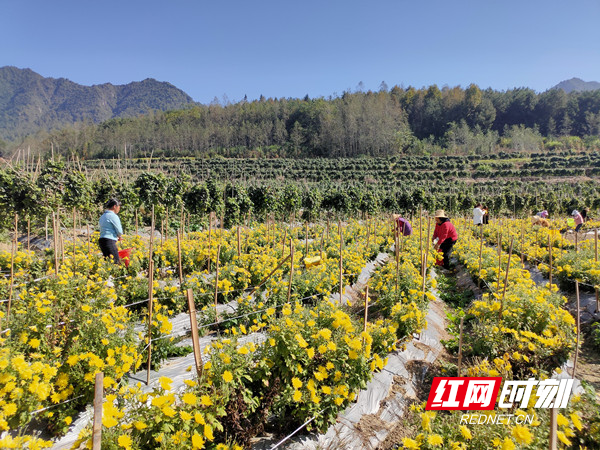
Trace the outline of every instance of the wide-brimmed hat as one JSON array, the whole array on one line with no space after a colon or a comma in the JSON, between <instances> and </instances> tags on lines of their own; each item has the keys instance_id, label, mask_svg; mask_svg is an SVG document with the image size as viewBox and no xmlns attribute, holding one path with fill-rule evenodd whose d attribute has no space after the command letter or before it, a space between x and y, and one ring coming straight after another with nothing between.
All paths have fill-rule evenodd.
<instances>
[{"instance_id":1,"label":"wide-brimmed hat","mask_svg":"<svg viewBox=\"0 0 600 450\"><path fill-rule=\"evenodd\" d=\"M434 216L434 218L448 218L444 211L445 210L436 210Z\"/></svg>"},{"instance_id":2,"label":"wide-brimmed hat","mask_svg":"<svg viewBox=\"0 0 600 450\"><path fill-rule=\"evenodd\" d=\"M395 220L401 217L399 214L392 214L392 218Z\"/></svg>"}]
</instances>

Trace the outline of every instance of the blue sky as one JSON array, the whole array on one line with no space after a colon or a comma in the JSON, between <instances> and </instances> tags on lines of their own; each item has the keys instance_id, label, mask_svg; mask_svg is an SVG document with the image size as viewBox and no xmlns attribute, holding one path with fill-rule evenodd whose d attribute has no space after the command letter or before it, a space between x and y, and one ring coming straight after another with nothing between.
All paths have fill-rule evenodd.
<instances>
[{"instance_id":1,"label":"blue sky","mask_svg":"<svg viewBox=\"0 0 600 450\"><path fill-rule=\"evenodd\" d=\"M600 2L596 0L548 0L492 1L442 0L301 1L261 1L215 0L211 1L65 0L47 1L3 0L0 15L0 64L31 69L45 77L64 78L86 85L106 83L121 84L151 78L172 83L200 102L209 104L215 97L235 102L245 97L313 97L339 95L346 90L355 91L360 81L366 89L377 90L383 80L389 86L467 86L471 83L500 90L526 86L541 92L566 79L578 77L586 81L600 81Z\"/></svg>"}]
</instances>

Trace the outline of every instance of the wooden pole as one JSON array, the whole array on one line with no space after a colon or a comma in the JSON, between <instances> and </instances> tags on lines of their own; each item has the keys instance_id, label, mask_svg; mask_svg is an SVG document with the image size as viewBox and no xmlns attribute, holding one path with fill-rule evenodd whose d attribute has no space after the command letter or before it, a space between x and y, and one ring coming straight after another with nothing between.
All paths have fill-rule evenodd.
<instances>
[{"instance_id":1,"label":"wooden pole","mask_svg":"<svg viewBox=\"0 0 600 450\"><path fill-rule=\"evenodd\" d=\"M577 254L578 252L578 234L576 231L575 236L575 250Z\"/></svg>"},{"instance_id":2,"label":"wooden pole","mask_svg":"<svg viewBox=\"0 0 600 450\"><path fill-rule=\"evenodd\" d=\"M524 242L524 231L525 223L523 220L521 223L521 247L520 251L521 255L521 264L523 268L524 266L524 258L525 252L524 247L525 249Z\"/></svg>"},{"instance_id":3,"label":"wooden pole","mask_svg":"<svg viewBox=\"0 0 600 450\"><path fill-rule=\"evenodd\" d=\"M153 306L153 287L154 263L152 259L149 261L148 280L148 325L147 331L148 341L148 348L147 371L147 377L146 384L149 385L150 377L151 363L152 341L152 328Z\"/></svg>"},{"instance_id":4,"label":"wooden pole","mask_svg":"<svg viewBox=\"0 0 600 450\"><path fill-rule=\"evenodd\" d=\"M103 403L103 396L104 392L103 387L103 378L104 380L103 372L98 372L95 376L95 389L93 405L94 412L93 421L92 444L92 450L101 450L102 419Z\"/></svg>"},{"instance_id":5,"label":"wooden pole","mask_svg":"<svg viewBox=\"0 0 600 450\"><path fill-rule=\"evenodd\" d=\"M290 237L290 269L288 287L287 300L288 304L290 302L292 286L293 279L294 263L294 250L293 239L291 235Z\"/></svg>"},{"instance_id":6,"label":"wooden pole","mask_svg":"<svg viewBox=\"0 0 600 450\"><path fill-rule=\"evenodd\" d=\"M501 248L502 236L501 232L499 232L498 239L498 266L497 281L497 285L496 292L499 292L500 285L500 281L501 261L501 252L502 254Z\"/></svg>"},{"instance_id":7,"label":"wooden pole","mask_svg":"<svg viewBox=\"0 0 600 450\"><path fill-rule=\"evenodd\" d=\"M458 377L461 377L462 361L462 353L463 333L463 329L464 317L461 317L460 323L459 334L459 340L458 361Z\"/></svg>"},{"instance_id":8,"label":"wooden pole","mask_svg":"<svg viewBox=\"0 0 600 450\"><path fill-rule=\"evenodd\" d=\"M552 258L552 245L550 235L549 233L548 237L548 241L549 261L549 282L548 286L550 290L551 289L552 283L552 268L553 270L552 263L553 265Z\"/></svg>"},{"instance_id":9,"label":"wooden pole","mask_svg":"<svg viewBox=\"0 0 600 450\"><path fill-rule=\"evenodd\" d=\"M343 235L341 225L341 220L339 220L338 223L340 243L339 246L340 251L339 272L339 285L340 301L340 305L342 304L343 286L343 253L342 255L343 249Z\"/></svg>"},{"instance_id":10,"label":"wooden pole","mask_svg":"<svg viewBox=\"0 0 600 450\"><path fill-rule=\"evenodd\" d=\"M502 318L503 304L505 296L508 280L510 265L511 255L512 257L513 246L514 236L511 240L508 257L507 267L506 269L504 281L503 290L500 306L499 317L500 321Z\"/></svg>"},{"instance_id":11,"label":"wooden pole","mask_svg":"<svg viewBox=\"0 0 600 450\"><path fill-rule=\"evenodd\" d=\"M215 287L214 299L215 309L215 321L217 322L219 321L218 316L218 312L217 308L218 302L218 293L219 271L219 267L220 263L219 260L220 258L221 244L218 245L216 260L216 266Z\"/></svg>"},{"instance_id":12,"label":"wooden pole","mask_svg":"<svg viewBox=\"0 0 600 450\"><path fill-rule=\"evenodd\" d=\"M425 297L425 288L426 284L427 266L428 259L429 245L429 238L431 223L431 219L429 216L428 219L427 235L426 240L426 248L425 252L423 268L422 277L422 287L423 297Z\"/></svg>"},{"instance_id":13,"label":"wooden pole","mask_svg":"<svg viewBox=\"0 0 600 450\"><path fill-rule=\"evenodd\" d=\"M75 255L76 251L76 210L74 206L73 211L73 256Z\"/></svg>"},{"instance_id":14,"label":"wooden pole","mask_svg":"<svg viewBox=\"0 0 600 450\"><path fill-rule=\"evenodd\" d=\"M135 213L135 231L137 237L139 235L138 220L138 211L136 208Z\"/></svg>"},{"instance_id":15,"label":"wooden pole","mask_svg":"<svg viewBox=\"0 0 600 450\"><path fill-rule=\"evenodd\" d=\"M365 289L365 302L364 323L364 328L363 330L366 334L367 330L368 318L369 298L369 289L368 282Z\"/></svg>"},{"instance_id":16,"label":"wooden pole","mask_svg":"<svg viewBox=\"0 0 600 450\"><path fill-rule=\"evenodd\" d=\"M419 229L419 241L420 259L421 257L420 263L420 267L421 273L422 275L423 269L423 247L422 220L422 207L420 207Z\"/></svg>"},{"instance_id":17,"label":"wooden pole","mask_svg":"<svg viewBox=\"0 0 600 450\"><path fill-rule=\"evenodd\" d=\"M90 230L89 223L86 224L87 234L87 241L88 257L91 253L90 244L91 237L90 236Z\"/></svg>"},{"instance_id":18,"label":"wooden pole","mask_svg":"<svg viewBox=\"0 0 600 450\"><path fill-rule=\"evenodd\" d=\"M181 230L177 229L177 239L178 261L178 271L179 273L180 289L183 285L183 275L182 262L181 241Z\"/></svg>"},{"instance_id":19,"label":"wooden pole","mask_svg":"<svg viewBox=\"0 0 600 450\"><path fill-rule=\"evenodd\" d=\"M557 450L557 422L558 408L551 408L550 415L550 424L549 447L550 450Z\"/></svg>"},{"instance_id":20,"label":"wooden pole","mask_svg":"<svg viewBox=\"0 0 600 450\"><path fill-rule=\"evenodd\" d=\"M164 243L164 219L165 218L161 217L161 248L163 247Z\"/></svg>"},{"instance_id":21,"label":"wooden pole","mask_svg":"<svg viewBox=\"0 0 600 450\"><path fill-rule=\"evenodd\" d=\"M242 256L241 255L241 251L240 234L240 227L238 224L237 229L237 249L238 257Z\"/></svg>"},{"instance_id":22,"label":"wooden pole","mask_svg":"<svg viewBox=\"0 0 600 450\"><path fill-rule=\"evenodd\" d=\"M594 231L595 239L595 262L599 261L598 260L598 230L597 227Z\"/></svg>"},{"instance_id":23,"label":"wooden pole","mask_svg":"<svg viewBox=\"0 0 600 450\"><path fill-rule=\"evenodd\" d=\"M15 214L14 225L14 235L12 240L11 251L10 276L9 294L8 298L7 313L7 324L10 317L11 306L13 293L14 275L14 262L15 254L18 248L17 243L17 237L18 227L17 223L19 215Z\"/></svg>"},{"instance_id":24,"label":"wooden pole","mask_svg":"<svg viewBox=\"0 0 600 450\"><path fill-rule=\"evenodd\" d=\"M599 313L600 311L600 299L599 292L598 288L595 288L596 304L596 313Z\"/></svg>"},{"instance_id":25,"label":"wooden pole","mask_svg":"<svg viewBox=\"0 0 600 450\"><path fill-rule=\"evenodd\" d=\"M198 329L196 314L195 304L194 300L193 291L191 288L186 290L187 294L188 306L190 318L190 322L192 337L193 349L195 361L197 375L199 379L201 378L203 369L203 365L199 340Z\"/></svg>"},{"instance_id":26,"label":"wooden pole","mask_svg":"<svg viewBox=\"0 0 600 450\"><path fill-rule=\"evenodd\" d=\"M58 264L58 240L57 231L58 227L57 224L56 215L53 211L52 215L53 225L53 235L54 257L55 274L57 277L59 269Z\"/></svg>"},{"instance_id":27,"label":"wooden pole","mask_svg":"<svg viewBox=\"0 0 600 450\"><path fill-rule=\"evenodd\" d=\"M30 237L31 233L30 224L30 219L28 216L27 221L27 250L30 251Z\"/></svg>"},{"instance_id":28,"label":"wooden pole","mask_svg":"<svg viewBox=\"0 0 600 450\"><path fill-rule=\"evenodd\" d=\"M47 242L48 238L48 217L46 214L45 219L45 239Z\"/></svg>"},{"instance_id":29,"label":"wooden pole","mask_svg":"<svg viewBox=\"0 0 600 450\"><path fill-rule=\"evenodd\" d=\"M479 289L481 285L481 280L482 260L483 240L483 226L481 226L480 229L480 242L479 257L478 274L478 278L477 285Z\"/></svg>"},{"instance_id":30,"label":"wooden pole","mask_svg":"<svg viewBox=\"0 0 600 450\"><path fill-rule=\"evenodd\" d=\"M168 241L169 231L169 210L167 207L166 211L165 228L165 241Z\"/></svg>"},{"instance_id":31,"label":"wooden pole","mask_svg":"<svg viewBox=\"0 0 600 450\"><path fill-rule=\"evenodd\" d=\"M255 293L265 282L284 264L292 255L290 254L282 260L257 286L255 286L249 295L251 295Z\"/></svg>"},{"instance_id":32,"label":"wooden pole","mask_svg":"<svg viewBox=\"0 0 600 450\"><path fill-rule=\"evenodd\" d=\"M304 256L307 257L308 255L308 222L306 222L305 229L305 249Z\"/></svg>"},{"instance_id":33,"label":"wooden pole","mask_svg":"<svg viewBox=\"0 0 600 450\"><path fill-rule=\"evenodd\" d=\"M578 357L580 338L580 304L579 287L579 283L576 279L576 325L577 329L576 336L576 346L574 360L573 365L572 378L576 378L576 371L577 367Z\"/></svg>"}]
</instances>

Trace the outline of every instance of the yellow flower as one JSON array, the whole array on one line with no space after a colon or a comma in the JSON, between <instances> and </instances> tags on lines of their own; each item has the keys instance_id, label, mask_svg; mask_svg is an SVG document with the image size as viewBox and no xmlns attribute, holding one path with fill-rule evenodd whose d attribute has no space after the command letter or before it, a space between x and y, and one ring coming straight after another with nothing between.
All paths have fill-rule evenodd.
<instances>
[{"instance_id":1,"label":"yellow flower","mask_svg":"<svg viewBox=\"0 0 600 450\"><path fill-rule=\"evenodd\" d=\"M295 389L300 389L298 388L302 387L302 383L301 380L296 377L293 377L292 380L292 384Z\"/></svg>"},{"instance_id":2,"label":"yellow flower","mask_svg":"<svg viewBox=\"0 0 600 450\"><path fill-rule=\"evenodd\" d=\"M443 443L443 439L440 435L434 434L433 434L429 436L427 441L429 445L434 446L441 446Z\"/></svg>"},{"instance_id":3,"label":"yellow flower","mask_svg":"<svg viewBox=\"0 0 600 450\"><path fill-rule=\"evenodd\" d=\"M295 390L293 395L293 399L295 402L299 402L300 401L302 397L302 393L300 392L301 391Z\"/></svg>"},{"instance_id":4,"label":"yellow flower","mask_svg":"<svg viewBox=\"0 0 600 450\"><path fill-rule=\"evenodd\" d=\"M461 425L460 427L460 431L463 437L468 440L472 439L472 435L470 431L465 425Z\"/></svg>"},{"instance_id":5,"label":"yellow flower","mask_svg":"<svg viewBox=\"0 0 600 450\"><path fill-rule=\"evenodd\" d=\"M504 450L514 450L516 447L512 440L510 438L506 437L502 443L502 445L501 449Z\"/></svg>"},{"instance_id":6,"label":"yellow flower","mask_svg":"<svg viewBox=\"0 0 600 450\"><path fill-rule=\"evenodd\" d=\"M36 339L31 339L29 342L29 344L32 348L37 349L40 345L40 340Z\"/></svg>"},{"instance_id":7,"label":"yellow flower","mask_svg":"<svg viewBox=\"0 0 600 450\"><path fill-rule=\"evenodd\" d=\"M582 428L582 424L580 420L579 416L577 412L573 412L570 416L573 423L576 428L577 428L580 432Z\"/></svg>"},{"instance_id":8,"label":"yellow flower","mask_svg":"<svg viewBox=\"0 0 600 450\"><path fill-rule=\"evenodd\" d=\"M557 416L557 425L560 426L565 427L569 425L569 420L563 415L559 413Z\"/></svg>"},{"instance_id":9,"label":"yellow flower","mask_svg":"<svg viewBox=\"0 0 600 450\"><path fill-rule=\"evenodd\" d=\"M165 391L169 391L171 389L171 385L172 381L170 378L166 377L160 377L159 380L159 382L161 386Z\"/></svg>"},{"instance_id":10,"label":"yellow flower","mask_svg":"<svg viewBox=\"0 0 600 450\"><path fill-rule=\"evenodd\" d=\"M419 449L420 447L420 445L415 440L408 438L403 438L402 442L405 449Z\"/></svg>"},{"instance_id":11,"label":"yellow flower","mask_svg":"<svg viewBox=\"0 0 600 450\"><path fill-rule=\"evenodd\" d=\"M564 432L562 431L558 431L557 434L558 439L566 445L571 445L571 441L568 440Z\"/></svg>"},{"instance_id":12,"label":"yellow flower","mask_svg":"<svg viewBox=\"0 0 600 450\"><path fill-rule=\"evenodd\" d=\"M197 402L197 398L194 394L190 393L187 393L182 396L182 398L183 402L189 405L195 405Z\"/></svg>"},{"instance_id":13,"label":"yellow flower","mask_svg":"<svg viewBox=\"0 0 600 450\"><path fill-rule=\"evenodd\" d=\"M204 406L210 406L213 404L209 396L207 395L202 395L201 398L201 405Z\"/></svg>"},{"instance_id":14,"label":"yellow flower","mask_svg":"<svg viewBox=\"0 0 600 450\"><path fill-rule=\"evenodd\" d=\"M137 430L141 430L148 427L147 426L144 422L139 421L135 421L133 424L134 426Z\"/></svg>"},{"instance_id":15,"label":"yellow flower","mask_svg":"<svg viewBox=\"0 0 600 450\"><path fill-rule=\"evenodd\" d=\"M207 424L207 425L204 426L204 436L209 440L214 440L213 431L211 426Z\"/></svg>"},{"instance_id":16,"label":"yellow flower","mask_svg":"<svg viewBox=\"0 0 600 450\"><path fill-rule=\"evenodd\" d=\"M232 381L233 380L233 376L231 372L228 370L226 370L223 374L223 378L226 383L228 383Z\"/></svg>"},{"instance_id":17,"label":"yellow flower","mask_svg":"<svg viewBox=\"0 0 600 450\"><path fill-rule=\"evenodd\" d=\"M204 444L205 442L202 436L195 432L193 436L192 437L192 444L194 449L200 449L204 448Z\"/></svg>"},{"instance_id":18,"label":"yellow flower","mask_svg":"<svg viewBox=\"0 0 600 450\"><path fill-rule=\"evenodd\" d=\"M522 444L529 444L533 441L533 436L527 427L517 425L511 430L511 435L516 439L517 443Z\"/></svg>"},{"instance_id":19,"label":"yellow flower","mask_svg":"<svg viewBox=\"0 0 600 450\"><path fill-rule=\"evenodd\" d=\"M67 418L66 416L64 420L66 424L66 425L70 425L72 422L72 418L71 416L67 416Z\"/></svg>"},{"instance_id":20,"label":"yellow flower","mask_svg":"<svg viewBox=\"0 0 600 450\"><path fill-rule=\"evenodd\" d=\"M131 448L131 441L132 443L130 436L125 434L120 436L119 435L118 442L119 446L127 449Z\"/></svg>"}]
</instances>

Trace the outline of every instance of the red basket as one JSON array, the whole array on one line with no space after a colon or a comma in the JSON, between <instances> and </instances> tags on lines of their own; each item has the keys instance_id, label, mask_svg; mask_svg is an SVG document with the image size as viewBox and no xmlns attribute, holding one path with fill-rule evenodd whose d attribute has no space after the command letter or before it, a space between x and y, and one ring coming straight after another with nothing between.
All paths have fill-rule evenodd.
<instances>
[{"instance_id":1,"label":"red basket","mask_svg":"<svg viewBox=\"0 0 600 450\"><path fill-rule=\"evenodd\" d=\"M129 262L132 249L133 248L127 248L129 249L124 249L119 251L118 254L120 259L124 261L126 267L130 266L129 265Z\"/></svg>"}]
</instances>

